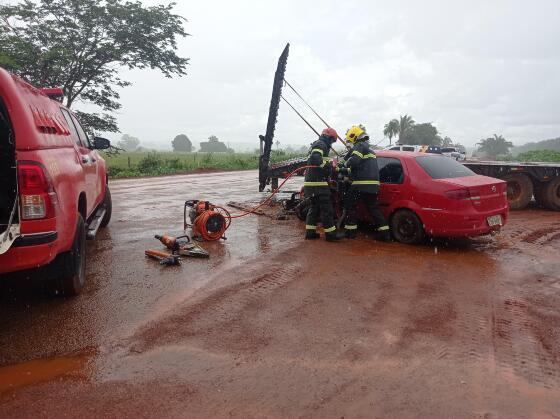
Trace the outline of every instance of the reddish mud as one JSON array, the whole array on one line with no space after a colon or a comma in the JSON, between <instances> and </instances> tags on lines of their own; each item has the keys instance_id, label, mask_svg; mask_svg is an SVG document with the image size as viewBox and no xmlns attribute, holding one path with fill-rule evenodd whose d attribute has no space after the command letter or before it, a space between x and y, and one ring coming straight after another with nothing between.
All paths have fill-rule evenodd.
<instances>
[{"instance_id":1,"label":"reddish mud","mask_svg":"<svg viewBox=\"0 0 560 419\"><path fill-rule=\"evenodd\" d=\"M115 203L113 222L89 247L88 284L84 294L74 299L52 299L20 283L3 284L0 299L0 400L0 417L70 416L221 417L527 417L558 418L560 408L560 214L536 209L512 213L510 222L498 236L414 246L376 243L363 231L358 240L335 243L302 241L303 225L298 220L278 221L265 217L252 216L233 221L226 242L203 244L212 254L209 260L185 260L183 266L164 268L142 257L144 248L159 246L150 236L159 232L180 233L183 200L200 197L219 203L257 200L255 172L245 172L115 181L111 184Z\"/></svg>"}]
</instances>

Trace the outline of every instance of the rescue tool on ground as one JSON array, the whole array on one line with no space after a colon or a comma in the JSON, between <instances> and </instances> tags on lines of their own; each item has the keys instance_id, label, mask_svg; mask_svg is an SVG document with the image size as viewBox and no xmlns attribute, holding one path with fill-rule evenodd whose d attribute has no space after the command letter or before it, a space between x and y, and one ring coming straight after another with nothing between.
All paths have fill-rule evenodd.
<instances>
[{"instance_id":1,"label":"rescue tool on ground","mask_svg":"<svg viewBox=\"0 0 560 419\"><path fill-rule=\"evenodd\" d=\"M181 260L179 255L174 253L169 253L164 251L152 249L145 250L145 255L151 258L158 260L161 265L171 266L172 265L179 265Z\"/></svg>"},{"instance_id":2,"label":"rescue tool on ground","mask_svg":"<svg viewBox=\"0 0 560 419\"><path fill-rule=\"evenodd\" d=\"M197 244L193 243L188 235L184 235L175 237L167 235L155 235L156 240L157 239L165 246L174 253L184 256L199 258L207 258L210 256L208 252Z\"/></svg>"}]
</instances>

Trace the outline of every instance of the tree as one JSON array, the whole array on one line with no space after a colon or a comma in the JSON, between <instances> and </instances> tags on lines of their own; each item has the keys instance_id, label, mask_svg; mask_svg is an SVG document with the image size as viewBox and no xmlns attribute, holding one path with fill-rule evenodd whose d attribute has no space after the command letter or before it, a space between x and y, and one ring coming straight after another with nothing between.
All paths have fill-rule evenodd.
<instances>
[{"instance_id":1,"label":"tree","mask_svg":"<svg viewBox=\"0 0 560 419\"><path fill-rule=\"evenodd\" d=\"M212 136L208 137L208 142L201 142L200 145L200 151L203 152L231 152L227 147L225 143L219 141L219 139L214 135L210 135Z\"/></svg>"},{"instance_id":2,"label":"tree","mask_svg":"<svg viewBox=\"0 0 560 419\"><path fill-rule=\"evenodd\" d=\"M398 142L399 144L403 144L403 140L408 132L412 129L415 124L415 122L412 118L412 117L406 114L404 116L400 116L400 118L398 122L399 125L398 130Z\"/></svg>"},{"instance_id":3,"label":"tree","mask_svg":"<svg viewBox=\"0 0 560 419\"><path fill-rule=\"evenodd\" d=\"M477 143L478 147L477 151L485 153L489 158L495 158L500 155L505 155L509 153L509 148L513 147L513 143L505 139L502 135L498 135L494 134L495 136L484 139Z\"/></svg>"},{"instance_id":4,"label":"tree","mask_svg":"<svg viewBox=\"0 0 560 419\"><path fill-rule=\"evenodd\" d=\"M450 137L446 136L443 139L442 143L442 147L452 147L454 146L453 142Z\"/></svg>"},{"instance_id":5,"label":"tree","mask_svg":"<svg viewBox=\"0 0 560 419\"><path fill-rule=\"evenodd\" d=\"M61 86L66 98L65 106L71 107L76 101L93 103L106 113L80 113L79 117L88 128L104 131L119 132L115 117L105 112L113 112L120 108L118 89L132 84L119 76L122 66L131 69L158 69L167 77L185 75L188 59L176 56L177 38L186 36L183 26L184 18L172 13L175 3L146 7L139 1L115 0L24 0L18 4L0 6L0 19L3 23L0 33L0 61L5 68L37 86Z\"/></svg>"},{"instance_id":6,"label":"tree","mask_svg":"<svg viewBox=\"0 0 560 419\"><path fill-rule=\"evenodd\" d=\"M172 147L175 152L191 152L193 148L190 139L184 134L179 134L173 139L172 143Z\"/></svg>"},{"instance_id":7,"label":"tree","mask_svg":"<svg viewBox=\"0 0 560 419\"><path fill-rule=\"evenodd\" d=\"M389 138L390 142L390 145L392 145L392 138L397 136L399 133L399 122L397 119L393 119L386 124L385 124L383 132L384 135Z\"/></svg>"},{"instance_id":8,"label":"tree","mask_svg":"<svg viewBox=\"0 0 560 419\"><path fill-rule=\"evenodd\" d=\"M404 144L417 145L442 145L442 140L438 133L437 128L430 123L422 123L420 124L415 124L405 133L404 138Z\"/></svg>"},{"instance_id":9,"label":"tree","mask_svg":"<svg viewBox=\"0 0 560 419\"><path fill-rule=\"evenodd\" d=\"M117 146L118 147L128 152L137 151L140 145L140 140L137 138L128 134L123 134L120 141L118 141Z\"/></svg>"}]
</instances>

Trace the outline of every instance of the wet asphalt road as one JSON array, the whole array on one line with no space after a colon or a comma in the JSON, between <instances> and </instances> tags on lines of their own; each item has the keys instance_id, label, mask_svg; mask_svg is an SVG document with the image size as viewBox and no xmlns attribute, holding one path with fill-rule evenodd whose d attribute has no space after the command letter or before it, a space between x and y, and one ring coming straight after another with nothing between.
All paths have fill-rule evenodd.
<instances>
[{"instance_id":1,"label":"wet asphalt road","mask_svg":"<svg viewBox=\"0 0 560 419\"><path fill-rule=\"evenodd\" d=\"M337 244L302 241L303 227L297 220L279 221L261 215L236 219L227 234L228 241L203 245L213 255L207 260L186 260L182 267L162 267L143 257L144 248L160 246L152 237L158 233L181 234L183 201L198 197L218 203L259 200L255 171L115 181L111 183L114 203L113 222L88 247L88 282L84 294L72 299L51 298L31 287L12 283L1 285L0 306L0 416L87 416L207 417L224 416L253 417L559 417L560 408L560 214L537 210L513 212L510 223L499 236L451 243L437 242L417 247L376 243L363 232L358 240Z\"/></svg>"}]
</instances>

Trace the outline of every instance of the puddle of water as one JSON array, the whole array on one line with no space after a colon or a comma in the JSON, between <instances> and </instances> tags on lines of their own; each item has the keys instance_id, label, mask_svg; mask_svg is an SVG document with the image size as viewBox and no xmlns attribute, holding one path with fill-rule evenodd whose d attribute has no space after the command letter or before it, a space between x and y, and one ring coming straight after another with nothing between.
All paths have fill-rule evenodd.
<instances>
[{"instance_id":1,"label":"puddle of water","mask_svg":"<svg viewBox=\"0 0 560 419\"><path fill-rule=\"evenodd\" d=\"M67 356L55 358L34 360L18 364L11 365L0 368L0 394L11 390L39 383L50 381L56 378L70 376L75 377L86 378L87 366L90 356L81 354L77 356Z\"/></svg>"}]
</instances>

